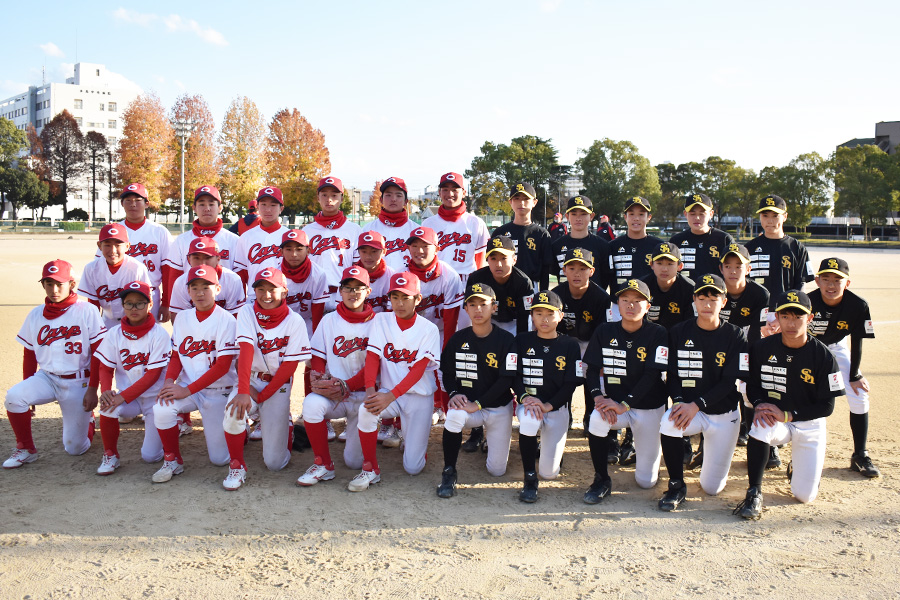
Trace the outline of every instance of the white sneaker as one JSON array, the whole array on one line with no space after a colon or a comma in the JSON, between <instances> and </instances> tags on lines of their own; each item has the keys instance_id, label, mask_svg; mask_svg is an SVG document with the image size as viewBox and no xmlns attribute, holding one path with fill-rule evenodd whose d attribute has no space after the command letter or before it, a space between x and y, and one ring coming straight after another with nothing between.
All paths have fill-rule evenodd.
<instances>
[{"instance_id":1,"label":"white sneaker","mask_svg":"<svg viewBox=\"0 0 900 600\"><path fill-rule=\"evenodd\" d=\"M258 441L263 439L263 434L261 425L261 421L256 424L256 428L252 430L248 436L250 440Z\"/></svg>"},{"instance_id":2,"label":"white sneaker","mask_svg":"<svg viewBox=\"0 0 900 600\"><path fill-rule=\"evenodd\" d=\"M370 485L381 481L380 474L376 473L372 469L371 464L367 462L363 466L363 470L348 483L348 490L352 492L357 492L364 491L369 488Z\"/></svg>"},{"instance_id":3,"label":"white sneaker","mask_svg":"<svg viewBox=\"0 0 900 600\"><path fill-rule=\"evenodd\" d=\"M339 442L346 442L347 434L346 428L345 430L340 433L337 438Z\"/></svg>"},{"instance_id":4,"label":"white sneaker","mask_svg":"<svg viewBox=\"0 0 900 600\"><path fill-rule=\"evenodd\" d=\"M8 469L13 469L18 468L27 463L34 462L38 457L37 452L32 453L25 449L16 449L9 458L3 464L3 468Z\"/></svg>"},{"instance_id":5,"label":"white sneaker","mask_svg":"<svg viewBox=\"0 0 900 600\"><path fill-rule=\"evenodd\" d=\"M394 429L393 424L381 424L377 436L377 442L383 442L391 436Z\"/></svg>"},{"instance_id":6,"label":"white sneaker","mask_svg":"<svg viewBox=\"0 0 900 600\"><path fill-rule=\"evenodd\" d=\"M446 420L446 415L442 408L435 408L432 417L432 425L434 426L439 425L437 424Z\"/></svg>"},{"instance_id":7,"label":"white sneaker","mask_svg":"<svg viewBox=\"0 0 900 600\"><path fill-rule=\"evenodd\" d=\"M402 441L401 436L398 430L393 426L389 426L390 430L389 435L384 439L382 443L384 448L395 448L400 446Z\"/></svg>"},{"instance_id":8,"label":"white sneaker","mask_svg":"<svg viewBox=\"0 0 900 600\"><path fill-rule=\"evenodd\" d=\"M330 421L328 421L327 424L327 438L329 442L334 440L336 437L336 433Z\"/></svg>"},{"instance_id":9,"label":"white sneaker","mask_svg":"<svg viewBox=\"0 0 900 600\"><path fill-rule=\"evenodd\" d=\"M171 460L165 459L163 465L152 477L152 481L155 483L162 483L167 482L172 479L173 476L183 473L184 469L183 464L178 463L174 458Z\"/></svg>"},{"instance_id":10,"label":"white sneaker","mask_svg":"<svg viewBox=\"0 0 900 600\"><path fill-rule=\"evenodd\" d=\"M135 419L135 417L124 417L120 416L119 418L118 416L118 422L121 424L127 424L133 422Z\"/></svg>"},{"instance_id":11,"label":"white sneaker","mask_svg":"<svg viewBox=\"0 0 900 600\"><path fill-rule=\"evenodd\" d=\"M313 465L302 475L298 478L296 484L300 486L306 487L314 485L320 481L331 480L335 478L335 471L327 469L322 463L322 458L316 457Z\"/></svg>"},{"instance_id":12,"label":"white sneaker","mask_svg":"<svg viewBox=\"0 0 900 600\"><path fill-rule=\"evenodd\" d=\"M108 454L104 453L101 464L96 471L98 475L105 476L112 474L120 466L120 462L119 458L113 454Z\"/></svg>"},{"instance_id":13,"label":"white sneaker","mask_svg":"<svg viewBox=\"0 0 900 600\"><path fill-rule=\"evenodd\" d=\"M224 489L231 491L239 489L246 479L246 469L235 462L230 465L229 474L223 482ZM235 468L236 463L237 467Z\"/></svg>"},{"instance_id":14,"label":"white sneaker","mask_svg":"<svg viewBox=\"0 0 900 600\"><path fill-rule=\"evenodd\" d=\"M192 434L193 432L193 428L191 424L186 423L180 418L177 419L177 424L179 428L179 437Z\"/></svg>"}]
</instances>

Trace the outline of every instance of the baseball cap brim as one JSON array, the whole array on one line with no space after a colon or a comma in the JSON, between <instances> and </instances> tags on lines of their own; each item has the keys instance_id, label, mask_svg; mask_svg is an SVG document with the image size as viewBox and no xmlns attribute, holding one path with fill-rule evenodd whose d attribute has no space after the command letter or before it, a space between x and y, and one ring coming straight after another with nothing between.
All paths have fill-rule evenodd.
<instances>
[{"instance_id":1,"label":"baseball cap brim","mask_svg":"<svg viewBox=\"0 0 900 600\"><path fill-rule=\"evenodd\" d=\"M497 247L495 248L491 248L486 252L485 257L495 252L500 252L512 256L516 254L515 250L512 250L501 247Z\"/></svg>"},{"instance_id":2,"label":"baseball cap brim","mask_svg":"<svg viewBox=\"0 0 900 600\"><path fill-rule=\"evenodd\" d=\"M806 314L811 314L811 309L799 303L793 302L789 302L776 307L775 311L778 312L790 308L795 308L800 310Z\"/></svg>"},{"instance_id":3,"label":"baseball cap brim","mask_svg":"<svg viewBox=\"0 0 900 600\"><path fill-rule=\"evenodd\" d=\"M648 213L652 212L651 207L646 204L642 202L630 202L626 206L624 210L626 212L630 209L636 206L645 209Z\"/></svg>"},{"instance_id":4,"label":"baseball cap brim","mask_svg":"<svg viewBox=\"0 0 900 600\"><path fill-rule=\"evenodd\" d=\"M676 262L680 262L682 260L671 253L662 253L652 257L652 262L662 258L667 258L672 260Z\"/></svg>"},{"instance_id":5,"label":"baseball cap brim","mask_svg":"<svg viewBox=\"0 0 900 600\"><path fill-rule=\"evenodd\" d=\"M556 311L561 313L561 309L558 307L548 303L536 303L531 306L531 310L539 308L544 308Z\"/></svg>"},{"instance_id":6,"label":"baseball cap brim","mask_svg":"<svg viewBox=\"0 0 900 600\"><path fill-rule=\"evenodd\" d=\"M703 290L711 289L716 291L721 294L727 294L726 290L715 284L703 284L695 289L693 293L695 295L699 295Z\"/></svg>"},{"instance_id":7,"label":"baseball cap brim","mask_svg":"<svg viewBox=\"0 0 900 600\"><path fill-rule=\"evenodd\" d=\"M565 215L572 211L577 210L581 210L587 213L587 214L591 214L593 212L591 208L584 206L577 205L569 208L565 211Z\"/></svg>"},{"instance_id":8,"label":"baseball cap brim","mask_svg":"<svg viewBox=\"0 0 900 600\"><path fill-rule=\"evenodd\" d=\"M787 211L784 209L774 206L767 206L757 210L755 214L759 214L766 211L771 211L780 214L785 214Z\"/></svg>"},{"instance_id":9,"label":"baseball cap brim","mask_svg":"<svg viewBox=\"0 0 900 600\"><path fill-rule=\"evenodd\" d=\"M497 299L485 293L474 293L469 295L465 298L465 302L473 298L480 298L490 302L493 302Z\"/></svg>"},{"instance_id":10,"label":"baseball cap brim","mask_svg":"<svg viewBox=\"0 0 900 600\"><path fill-rule=\"evenodd\" d=\"M136 293L146 298L148 301L152 301L152 298L150 296L139 289L124 289L119 292L118 297L123 300L127 295L132 293Z\"/></svg>"},{"instance_id":11,"label":"baseball cap brim","mask_svg":"<svg viewBox=\"0 0 900 600\"><path fill-rule=\"evenodd\" d=\"M684 210L689 211L695 206L700 206L707 210L712 210L712 205L709 205L701 201L695 201L685 207Z\"/></svg>"},{"instance_id":12,"label":"baseball cap brim","mask_svg":"<svg viewBox=\"0 0 900 600\"><path fill-rule=\"evenodd\" d=\"M564 262L564 266L574 262L579 262L590 268L594 268L594 265L587 260L582 258L570 258Z\"/></svg>"},{"instance_id":13,"label":"baseball cap brim","mask_svg":"<svg viewBox=\"0 0 900 600\"><path fill-rule=\"evenodd\" d=\"M821 269L816 274L817 276L826 273L832 273L840 276L843 278L849 278L849 274L836 269Z\"/></svg>"},{"instance_id":14,"label":"baseball cap brim","mask_svg":"<svg viewBox=\"0 0 900 600\"><path fill-rule=\"evenodd\" d=\"M629 291L633 291L639 294L644 297L647 301L651 301L651 295L645 292L638 288L627 287L623 287L623 288L617 291L614 295L617 297L624 293Z\"/></svg>"},{"instance_id":15,"label":"baseball cap brim","mask_svg":"<svg viewBox=\"0 0 900 600\"><path fill-rule=\"evenodd\" d=\"M726 251L723 255L721 260L722 264L728 256L731 255L737 256L743 264L749 264L751 261L746 257L739 252L733 251Z\"/></svg>"}]
</instances>

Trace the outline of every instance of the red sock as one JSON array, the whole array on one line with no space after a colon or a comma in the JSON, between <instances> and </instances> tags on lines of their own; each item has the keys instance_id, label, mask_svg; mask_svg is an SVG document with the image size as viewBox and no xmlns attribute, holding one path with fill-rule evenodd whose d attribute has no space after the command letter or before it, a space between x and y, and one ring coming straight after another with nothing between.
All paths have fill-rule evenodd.
<instances>
[{"instance_id":1,"label":"red sock","mask_svg":"<svg viewBox=\"0 0 900 600\"><path fill-rule=\"evenodd\" d=\"M246 435L247 435L245 430L239 434L232 434L225 431L225 438L231 460L233 464L235 461L239 462L239 466L246 468L244 457L244 444Z\"/></svg>"},{"instance_id":2,"label":"red sock","mask_svg":"<svg viewBox=\"0 0 900 600\"><path fill-rule=\"evenodd\" d=\"M397 417L393 419L393 422L395 429L399 431L402 430L402 421L401 417Z\"/></svg>"},{"instance_id":3,"label":"red sock","mask_svg":"<svg viewBox=\"0 0 900 600\"><path fill-rule=\"evenodd\" d=\"M304 421L304 425L315 457L320 458L323 465L330 470L334 470L334 466L330 454L329 446L327 438L327 422L324 420L318 423L311 423Z\"/></svg>"},{"instance_id":4,"label":"red sock","mask_svg":"<svg viewBox=\"0 0 900 600\"><path fill-rule=\"evenodd\" d=\"M191 413L181 413L177 415L182 419L183 423L187 424L188 425L192 425L191 417Z\"/></svg>"},{"instance_id":5,"label":"red sock","mask_svg":"<svg viewBox=\"0 0 900 600\"><path fill-rule=\"evenodd\" d=\"M95 433L97 425L93 411L92 410L88 428L87 436L90 442L92 443Z\"/></svg>"},{"instance_id":6,"label":"red sock","mask_svg":"<svg viewBox=\"0 0 900 600\"><path fill-rule=\"evenodd\" d=\"M434 407L442 409L446 413L448 409L449 403L449 395L445 392L441 390L437 390L434 394Z\"/></svg>"},{"instance_id":7,"label":"red sock","mask_svg":"<svg viewBox=\"0 0 900 600\"><path fill-rule=\"evenodd\" d=\"M7 415L16 438L18 449L25 449L32 453L36 452L32 436L31 419L32 421L32 412L29 410L23 413L16 413L8 412Z\"/></svg>"},{"instance_id":8,"label":"red sock","mask_svg":"<svg viewBox=\"0 0 900 600\"><path fill-rule=\"evenodd\" d=\"M100 414L100 428L101 436L105 453L114 455L118 457L119 455L117 448L117 444L120 433L120 427L118 418L114 417L109 417Z\"/></svg>"},{"instance_id":9,"label":"red sock","mask_svg":"<svg viewBox=\"0 0 900 600\"><path fill-rule=\"evenodd\" d=\"M395 419L393 418L389 418L391 419L382 419L381 424L383 426L391 426L395 424Z\"/></svg>"},{"instance_id":10,"label":"red sock","mask_svg":"<svg viewBox=\"0 0 900 600\"><path fill-rule=\"evenodd\" d=\"M292 420L289 423L288 441L287 446L288 451L292 451L293 447L294 431L294 424Z\"/></svg>"},{"instance_id":11,"label":"red sock","mask_svg":"<svg viewBox=\"0 0 900 600\"><path fill-rule=\"evenodd\" d=\"M179 429L177 425L167 429L158 429L158 430L166 457L171 456L176 457L179 464L183 462L180 452L179 435Z\"/></svg>"},{"instance_id":12,"label":"red sock","mask_svg":"<svg viewBox=\"0 0 900 600\"><path fill-rule=\"evenodd\" d=\"M307 369L304 373L303 381L304 385L303 394L307 394L310 393L311 387L311 371Z\"/></svg>"},{"instance_id":13,"label":"red sock","mask_svg":"<svg viewBox=\"0 0 900 600\"><path fill-rule=\"evenodd\" d=\"M370 463L374 472L381 474L380 473L376 455L377 451L377 429L372 432L367 432L359 431L362 453L364 458L364 462Z\"/></svg>"}]
</instances>

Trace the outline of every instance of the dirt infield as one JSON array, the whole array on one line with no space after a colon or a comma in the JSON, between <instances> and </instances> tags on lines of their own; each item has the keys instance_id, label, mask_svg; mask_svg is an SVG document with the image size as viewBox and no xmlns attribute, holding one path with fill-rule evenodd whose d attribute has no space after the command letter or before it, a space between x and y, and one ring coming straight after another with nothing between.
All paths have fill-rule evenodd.
<instances>
[{"instance_id":1,"label":"dirt infield","mask_svg":"<svg viewBox=\"0 0 900 600\"><path fill-rule=\"evenodd\" d=\"M568 441L564 469L558 481L541 483L539 502L528 506L517 501L522 472L515 435L507 475L496 479L485 473L482 454L461 454L459 495L448 501L434 496L442 465L439 428L432 433L428 466L414 478L403 473L398 449L378 449L384 481L361 495L345 490L354 472L342 466L340 443L332 442L337 478L308 489L293 484L312 461L312 452L295 453L284 472L265 470L258 442L248 447L248 483L236 493L221 489L226 468L209 465L200 429L183 439L186 472L163 486L149 481L157 466L140 462L141 420L122 426L122 466L111 478L94 475L103 451L99 438L85 455L71 458L62 450L60 413L56 404L38 407L33 429L41 459L20 469L0 473L0 598L239 597L253 598L324 597L385 598L598 598L692 597L743 598L899 598L900 503L897 394L900 387L900 252L813 248L813 262L837 253L851 265L852 289L870 301L878 338L866 343L862 367L872 386L869 450L884 477L868 481L847 469L852 448L846 401L840 400L829 422L828 449L820 496L811 506L793 501L783 469L765 474L765 510L759 522L743 522L730 513L746 490L745 451L736 450L727 488L716 498L701 492L696 473L688 474L689 499L677 513L660 513L655 506L665 487L642 491L634 482L633 466L612 468L613 496L593 507L580 500L594 473L578 419ZM13 340L27 312L43 300L39 267L48 260L65 257L81 271L94 252L91 239L0 237L0 394L20 380L22 348ZM4 411L0 410L0 452L7 453L16 445ZM292 410L299 415L302 397L295 391Z\"/></svg>"}]
</instances>

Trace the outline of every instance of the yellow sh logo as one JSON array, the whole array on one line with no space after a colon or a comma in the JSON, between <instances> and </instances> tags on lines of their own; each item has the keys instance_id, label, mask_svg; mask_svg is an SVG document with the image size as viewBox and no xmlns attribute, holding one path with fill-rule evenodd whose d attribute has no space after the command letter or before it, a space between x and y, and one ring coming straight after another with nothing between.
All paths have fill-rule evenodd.
<instances>
[{"instance_id":1,"label":"yellow sh logo","mask_svg":"<svg viewBox=\"0 0 900 600\"><path fill-rule=\"evenodd\" d=\"M801 380L806 383L811 384L815 384L814 378L812 374L810 369L802 369L801 374Z\"/></svg>"},{"instance_id":2,"label":"yellow sh logo","mask_svg":"<svg viewBox=\"0 0 900 600\"><path fill-rule=\"evenodd\" d=\"M669 305L669 310L671 314L679 314L682 312L681 311L676 302L670 302Z\"/></svg>"},{"instance_id":3,"label":"yellow sh logo","mask_svg":"<svg viewBox=\"0 0 900 600\"><path fill-rule=\"evenodd\" d=\"M659 249L661 253L665 254L670 252L669 245L667 244L661 244Z\"/></svg>"},{"instance_id":4,"label":"yellow sh logo","mask_svg":"<svg viewBox=\"0 0 900 600\"><path fill-rule=\"evenodd\" d=\"M495 248L499 248L502 247L502 242L499 238L495 238L493 241L493 245Z\"/></svg>"},{"instance_id":5,"label":"yellow sh logo","mask_svg":"<svg viewBox=\"0 0 900 600\"><path fill-rule=\"evenodd\" d=\"M527 238L527 247L532 250L536 250L536 246L535 242L533 238Z\"/></svg>"},{"instance_id":6,"label":"yellow sh logo","mask_svg":"<svg viewBox=\"0 0 900 600\"><path fill-rule=\"evenodd\" d=\"M507 297L507 306L510 307L514 308L516 306L515 303L515 302L511 297Z\"/></svg>"},{"instance_id":7,"label":"yellow sh logo","mask_svg":"<svg viewBox=\"0 0 900 600\"><path fill-rule=\"evenodd\" d=\"M694 202L698 202L702 203L703 201L701 196L695 194L693 197Z\"/></svg>"},{"instance_id":8,"label":"yellow sh logo","mask_svg":"<svg viewBox=\"0 0 900 600\"><path fill-rule=\"evenodd\" d=\"M583 311L583 317L585 321L586 322L590 322L593 320L593 316L591 315L589 311Z\"/></svg>"},{"instance_id":9,"label":"yellow sh logo","mask_svg":"<svg viewBox=\"0 0 900 600\"><path fill-rule=\"evenodd\" d=\"M566 365L566 361L564 357L557 357L556 362L557 369L561 371L565 369Z\"/></svg>"},{"instance_id":10,"label":"yellow sh logo","mask_svg":"<svg viewBox=\"0 0 900 600\"><path fill-rule=\"evenodd\" d=\"M742 316L747 317L750 315L750 309L747 307L745 307L740 310Z\"/></svg>"},{"instance_id":11,"label":"yellow sh logo","mask_svg":"<svg viewBox=\"0 0 900 600\"><path fill-rule=\"evenodd\" d=\"M576 249L574 250L573 251L573 256L576 258L584 258L583 253L581 249Z\"/></svg>"},{"instance_id":12,"label":"yellow sh logo","mask_svg":"<svg viewBox=\"0 0 900 600\"><path fill-rule=\"evenodd\" d=\"M791 262L790 257L786 256L782 256L782 267L790 269L791 267Z\"/></svg>"},{"instance_id":13,"label":"yellow sh logo","mask_svg":"<svg viewBox=\"0 0 900 600\"><path fill-rule=\"evenodd\" d=\"M498 362L496 358L496 353L488 353L486 359L487 366L491 368L498 368Z\"/></svg>"},{"instance_id":14,"label":"yellow sh logo","mask_svg":"<svg viewBox=\"0 0 900 600\"><path fill-rule=\"evenodd\" d=\"M720 256L720 252L717 246L711 246L710 249L710 256L714 258L719 258Z\"/></svg>"},{"instance_id":15,"label":"yellow sh logo","mask_svg":"<svg viewBox=\"0 0 900 600\"><path fill-rule=\"evenodd\" d=\"M849 329L848 324L846 321L838 321L837 324L837 329L842 330L847 330Z\"/></svg>"},{"instance_id":16,"label":"yellow sh logo","mask_svg":"<svg viewBox=\"0 0 900 600\"><path fill-rule=\"evenodd\" d=\"M628 288L633 289L638 289L639 285L638 281L634 279L630 279L627 284Z\"/></svg>"},{"instance_id":17,"label":"yellow sh logo","mask_svg":"<svg viewBox=\"0 0 900 600\"><path fill-rule=\"evenodd\" d=\"M705 275L703 278L703 283L707 285L711 285L715 283L711 275Z\"/></svg>"},{"instance_id":18,"label":"yellow sh logo","mask_svg":"<svg viewBox=\"0 0 900 600\"><path fill-rule=\"evenodd\" d=\"M640 360L642 362L646 361L645 360L647 355L645 347L639 347L636 352L637 356Z\"/></svg>"},{"instance_id":19,"label":"yellow sh logo","mask_svg":"<svg viewBox=\"0 0 900 600\"><path fill-rule=\"evenodd\" d=\"M715 361L717 366L722 367L724 364L726 357L726 353L724 352L717 352Z\"/></svg>"},{"instance_id":20,"label":"yellow sh logo","mask_svg":"<svg viewBox=\"0 0 900 600\"><path fill-rule=\"evenodd\" d=\"M798 295L794 292L788 292L787 297L788 301L793 302L799 302L799 298Z\"/></svg>"},{"instance_id":21,"label":"yellow sh logo","mask_svg":"<svg viewBox=\"0 0 900 600\"><path fill-rule=\"evenodd\" d=\"M775 204L774 198L768 197L766 199L766 205L769 206L774 206Z\"/></svg>"},{"instance_id":22,"label":"yellow sh logo","mask_svg":"<svg viewBox=\"0 0 900 600\"><path fill-rule=\"evenodd\" d=\"M652 254L646 254L645 259L645 261L648 266L651 265L652 265Z\"/></svg>"},{"instance_id":23,"label":"yellow sh logo","mask_svg":"<svg viewBox=\"0 0 900 600\"><path fill-rule=\"evenodd\" d=\"M525 190L524 185L520 183L521 184L517 184L516 189L519 192L524 192Z\"/></svg>"},{"instance_id":24,"label":"yellow sh logo","mask_svg":"<svg viewBox=\"0 0 900 600\"><path fill-rule=\"evenodd\" d=\"M732 243L729 247L729 251L732 252L739 252L739 248L738 244L734 243Z\"/></svg>"},{"instance_id":25,"label":"yellow sh logo","mask_svg":"<svg viewBox=\"0 0 900 600\"><path fill-rule=\"evenodd\" d=\"M835 259L829 259L828 263L828 267L833 269L837 269L840 267Z\"/></svg>"},{"instance_id":26,"label":"yellow sh logo","mask_svg":"<svg viewBox=\"0 0 900 600\"><path fill-rule=\"evenodd\" d=\"M582 198L579 196L574 198L574 203L578 205L582 205L584 204Z\"/></svg>"},{"instance_id":27,"label":"yellow sh logo","mask_svg":"<svg viewBox=\"0 0 900 600\"><path fill-rule=\"evenodd\" d=\"M541 303L549 303L549 301L548 297L546 293L541 293L538 298L538 302Z\"/></svg>"},{"instance_id":28,"label":"yellow sh logo","mask_svg":"<svg viewBox=\"0 0 900 600\"><path fill-rule=\"evenodd\" d=\"M472 287L472 291L476 293L483 293L483 290L480 284L474 284Z\"/></svg>"}]
</instances>

